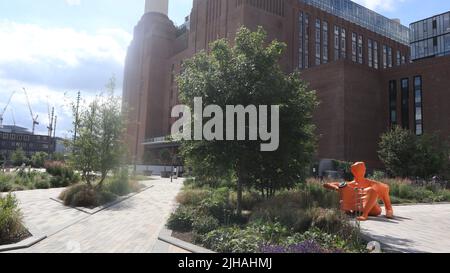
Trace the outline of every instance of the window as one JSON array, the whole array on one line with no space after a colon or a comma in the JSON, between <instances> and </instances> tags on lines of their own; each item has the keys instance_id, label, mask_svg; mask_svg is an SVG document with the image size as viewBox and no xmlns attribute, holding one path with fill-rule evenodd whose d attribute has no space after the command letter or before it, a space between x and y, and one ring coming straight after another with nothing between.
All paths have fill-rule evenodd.
<instances>
[{"instance_id":1,"label":"window","mask_svg":"<svg viewBox=\"0 0 450 273\"><path fill-rule=\"evenodd\" d=\"M320 65L321 63L321 23L320 19L316 19L315 30L315 63L316 65Z\"/></svg>"},{"instance_id":2,"label":"window","mask_svg":"<svg viewBox=\"0 0 450 273\"><path fill-rule=\"evenodd\" d=\"M356 33L352 33L352 60L353 62L357 62L357 35Z\"/></svg>"},{"instance_id":3,"label":"window","mask_svg":"<svg viewBox=\"0 0 450 273\"><path fill-rule=\"evenodd\" d=\"M339 48L340 50L339 43L340 43L339 38L339 28L338 26L334 26L334 59L336 62L339 58Z\"/></svg>"},{"instance_id":4,"label":"window","mask_svg":"<svg viewBox=\"0 0 450 273\"><path fill-rule=\"evenodd\" d=\"M304 68L308 68L309 66L309 14L305 14L304 21L305 26L304 35Z\"/></svg>"},{"instance_id":5,"label":"window","mask_svg":"<svg viewBox=\"0 0 450 273\"><path fill-rule=\"evenodd\" d=\"M401 109L402 119L401 117L402 122L402 126L405 130L410 128L409 123L409 79L406 78L401 80Z\"/></svg>"},{"instance_id":6,"label":"window","mask_svg":"<svg viewBox=\"0 0 450 273\"><path fill-rule=\"evenodd\" d=\"M368 65L369 67L373 67L373 43L371 39L368 39Z\"/></svg>"},{"instance_id":7,"label":"window","mask_svg":"<svg viewBox=\"0 0 450 273\"><path fill-rule=\"evenodd\" d=\"M322 52L323 62L324 64L328 63L328 44L328 24L325 20L323 23L323 33L322 37L323 41L323 48Z\"/></svg>"},{"instance_id":8,"label":"window","mask_svg":"<svg viewBox=\"0 0 450 273\"><path fill-rule=\"evenodd\" d=\"M388 67L391 68L392 68L393 64L393 57L392 48L390 47L388 47Z\"/></svg>"},{"instance_id":9,"label":"window","mask_svg":"<svg viewBox=\"0 0 450 273\"><path fill-rule=\"evenodd\" d=\"M309 15L306 13L300 12L299 15L299 61L298 61L300 70L301 69L305 69L309 67Z\"/></svg>"},{"instance_id":10,"label":"window","mask_svg":"<svg viewBox=\"0 0 450 273\"><path fill-rule=\"evenodd\" d=\"M375 40L373 43L374 53L373 57L374 63L374 68L377 69L379 68L379 57L378 48L378 44Z\"/></svg>"},{"instance_id":11,"label":"window","mask_svg":"<svg viewBox=\"0 0 450 273\"><path fill-rule=\"evenodd\" d=\"M347 49L346 42L346 31L343 27L341 30L341 46L340 44L341 48L341 57L342 59L346 59L347 58L346 55L347 55L346 52L346 47Z\"/></svg>"},{"instance_id":12,"label":"window","mask_svg":"<svg viewBox=\"0 0 450 273\"><path fill-rule=\"evenodd\" d=\"M363 37L364 36L360 35L358 37L358 63L363 64Z\"/></svg>"},{"instance_id":13,"label":"window","mask_svg":"<svg viewBox=\"0 0 450 273\"><path fill-rule=\"evenodd\" d=\"M382 57L383 63L383 69L386 69L387 67L387 46L385 45L383 45L383 53Z\"/></svg>"},{"instance_id":14,"label":"window","mask_svg":"<svg viewBox=\"0 0 450 273\"><path fill-rule=\"evenodd\" d=\"M299 69L301 69L305 68L304 65L304 23L304 17L303 12L300 12L299 15L299 56L298 65Z\"/></svg>"},{"instance_id":15,"label":"window","mask_svg":"<svg viewBox=\"0 0 450 273\"><path fill-rule=\"evenodd\" d=\"M400 57L403 59L401 61L402 65L406 63L406 57L404 56Z\"/></svg>"},{"instance_id":16,"label":"window","mask_svg":"<svg viewBox=\"0 0 450 273\"><path fill-rule=\"evenodd\" d=\"M400 66L401 64L401 54L399 50L397 50L396 63L397 66Z\"/></svg>"},{"instance_id":17,"label":"window","mask_svg":"<svg viewBox=\"0 0 450 273\"><path fill-rule=\"evenodd\" d=\"M414 86L415 106L415 134L418 135L422 135L423 133L423 116L422 85L422 78L421 76L418 76L414 77Z\"/></svg>"},{"instance_id":18,"label":"window","mask_svg":"<svg viewBox=\"0 0 450 273\"><path fill-rule=\"evenodd\" d=\"M389 82L389 106L390 120L390 124L391 126L395 126L397 123L397 89L396 82L397 81L393 80Z\"/></svg>"}]
</instances>

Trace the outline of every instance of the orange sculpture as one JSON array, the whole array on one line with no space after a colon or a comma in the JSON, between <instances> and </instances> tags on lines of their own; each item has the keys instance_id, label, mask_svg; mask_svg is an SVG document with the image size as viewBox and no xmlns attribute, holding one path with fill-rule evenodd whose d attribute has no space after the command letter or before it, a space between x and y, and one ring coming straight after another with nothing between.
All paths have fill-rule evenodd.
<instances>
[{"instance_id":1,"label":"orange sculpture","mask_svg":"<svg viewBox=\"0 0 450 273\"><path fill-rule=\"evenodd\" d=\"M371 180L365 178L366 170L365 162L358 162L350 167L355 179L349 183L344 182L342 183L328 183L324 185L325 188L337 191L339 192L341 199L341 209L348 213L362 213L362 215L356 219L362 221L367 221L369 216L381 216L382 210L378 203L378 200L382 200L385 206L387 218L393 218L393 210L390 199L389 192L389 186L383 183Z\"/></svg>"}]
</instances>

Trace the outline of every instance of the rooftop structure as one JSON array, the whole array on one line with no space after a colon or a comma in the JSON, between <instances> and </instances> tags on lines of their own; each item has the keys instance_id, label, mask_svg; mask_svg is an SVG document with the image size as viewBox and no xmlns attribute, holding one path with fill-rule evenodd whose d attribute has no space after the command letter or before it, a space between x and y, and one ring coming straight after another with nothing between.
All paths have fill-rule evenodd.
<instances>
[{"instance_id":1,"label":"rooftop structure","mask_svg":"<svg viewBox=\"0 0 450 273\"><path fill-rule=\"evenodd\" d=\"M437 56L450 55L450 11L445 13L428 18L415 22L410 25L411 49L412 60Z\"/></svg>"},{"instance_id":2,"label":"rooftop structure","mask_svg":"<svg viewBox=\"0 0 450 273\"><path fill-rule=\"evenodd\" d=\"M390 19L349 0L298 0L301 2L311 5L356 24L374 32L394 40L405 45L409 44L409 28L403 25L396 19Z\"/></svg>"}]
</instances>

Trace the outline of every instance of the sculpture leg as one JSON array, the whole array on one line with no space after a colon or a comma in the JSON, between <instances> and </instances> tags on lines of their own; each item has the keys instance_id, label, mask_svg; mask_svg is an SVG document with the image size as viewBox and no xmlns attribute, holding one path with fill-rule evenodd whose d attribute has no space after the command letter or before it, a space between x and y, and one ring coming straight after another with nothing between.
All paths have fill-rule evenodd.
<instances>
[{"instance_id":1,"label":"sculpture leg","mask_svg":"<svg viewBox=\"0 0 450 273\"><path fill-rule=\"evenodd\" d=\"M363 214L362 216L357 218L358 221L364 221L368 220L369 215L373 208L377 205L378 195L376 191L372 188L369 188L364 190L365 194L364 206L363 210Z\"/></svg>"},{"instance_id":2,"label":"sculpture leg","mask_svg":"<svg viewBox=\"0 0 450 273\"><path fill-rule=\"evenodd\" d=\"M376 204L369 213L369 216L375 216L373 217L380 216L382 212L382 211L381 207L377 204Z\"/></svg>"},{"instance_id":3,"label":"sculpture leg","mask_svg":"<svg viewBox=\"0 0 450 273\"><path fill-rule=\"evenodd\" d=\"M394 216L393 209L390 198L389 190L389 186L384 184L381 184L381 183L377 185L376 190L380 199L382 200L385 206L386 213L386 217L389 218L393 218Z\"/></svg>"}]
</instances>

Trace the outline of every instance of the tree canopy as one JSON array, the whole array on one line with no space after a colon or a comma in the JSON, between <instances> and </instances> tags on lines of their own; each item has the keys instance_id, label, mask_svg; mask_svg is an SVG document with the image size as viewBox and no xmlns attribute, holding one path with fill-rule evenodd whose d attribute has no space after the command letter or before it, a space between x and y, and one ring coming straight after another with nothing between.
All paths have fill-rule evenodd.
<instances>
[{"instance_id":1,"label":"tree canopy","mask_svg":"<svg viewBox=\"0 0 450 273\"><path fill-rule=\"evenodd\" d=\"M279 105L279 146L277 150L263 153L259 147L267 141L261 140L243 140L223 141L219 140L183 141L181 150L187 164L193 171L195 176L219 177L227 175L232 171L237 179L238 203L238 211L240 211L239 201L243 186L253 186L259 188L261 192L271 196L275 190L291 186L304 178L309 167L316 145L312 113L317 104L315 92L308 90L307 84L300 79L299 73L285 74L278 64L286 46L279 41L266 42L266 32L261 28L254 32L246 28L242 28L237 32L233 47L224 39L211 43L209 52L201 52L183 64L184 71L178 79L181 103L194 108L194 98L201 97L204 105L217 105L226 110L227 105L259 106L266 105ZM246 134L250 133L250 119L246 116ZM210 119L204 118L205 124ZM270 122L269 127L275 126ZM259 122L256 126L260 129ZM232 132L236 135L236 130Z\"/></svg>"}]
</instances>

